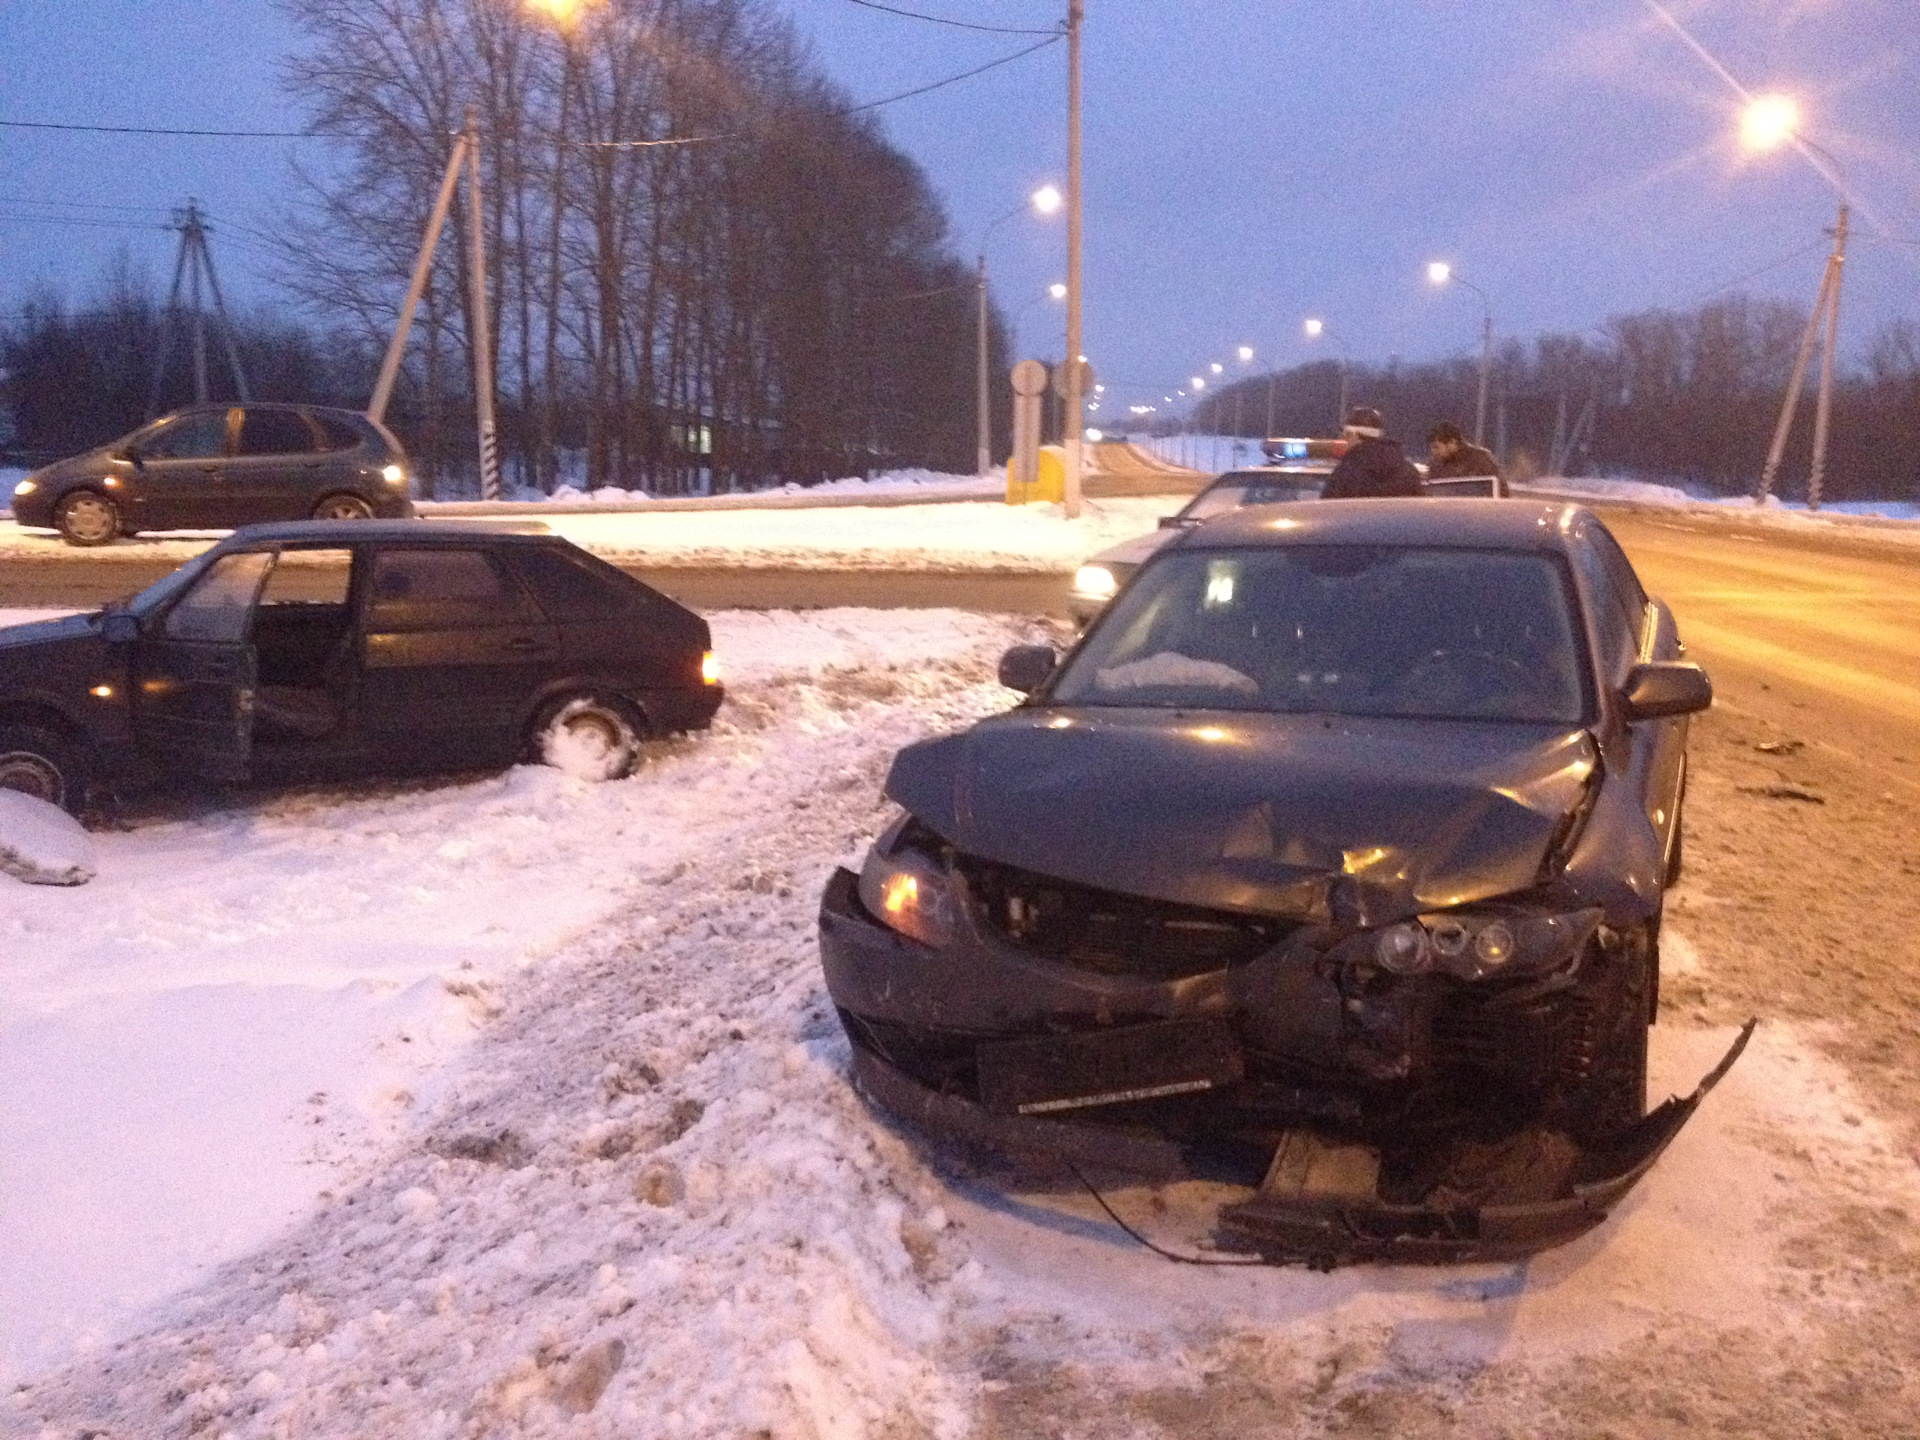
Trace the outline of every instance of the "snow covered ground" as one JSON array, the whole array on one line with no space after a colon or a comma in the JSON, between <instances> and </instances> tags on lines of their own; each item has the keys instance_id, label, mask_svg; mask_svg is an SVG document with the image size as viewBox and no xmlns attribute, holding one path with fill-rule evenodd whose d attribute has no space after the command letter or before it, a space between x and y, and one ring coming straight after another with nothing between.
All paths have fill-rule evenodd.
<instances>
[{"instance_id":1,"label":"snow covered ground","mask_svg":"<svg viewBox=\"0 0 1920 1440\"><path fill-rule=\"evenodd\" d=\"M1089 501L1079 519L1065 520L1058 505L1039 503L1017 506L973 502L822 509L620 512L558 510L537 522L606 558L665 567L784 567L829 569L932 568L950 571L1069 573L1091 553L1154 527L1159 517L1178 508L1186 497L1136 497ZM14 556L185 561L218 540L217 533L125 540L97 549L76 552L50 533L26 531L0 522L0 561Z\"/></svg>"},{"instance_id":2,"label":"snow covered ground","mask_svg":"<svg viewBox=\"0 0 1920 1440\"><path fill-rule=\"evenodd\" d=\"M101 876L79 892L0 890L8 1006L0 1021L0 1328L8 1346L0 1435L583 1436L958 1437L1719 1433L1712 1408L1764 1402L1781 1435L1840 1425L1852 1398L1829 1370L1799 1383L1780 1374L1845 1316L1876 1312L1896 1265L1871 1216L1920 1213L1915 1164L1804 1030L1771 1023L1621 1214L1581 1242L1520 1265L1334 1273L1173 1266L1133 1246L1080 1191L942 1162L871 1115L846 1084L847 1050L821 986L813 928L820 884L887 819L876 790L897 745L1004 705L991 660L1021 627L953 613L715 617L733 696L711 735L663 747L632 781L589 787L541 769L436 786L297 791L205 812L149 814L100 839ZM1207 1188L1143 1189L1103 1175L1111 1204L1162 1244L1204 1254ZM1679 1009L1654 1031L1655 1092L1689 1088L1730 1036ZM1714 963L1674 927L1665 942L1676 988L1696 991Z\"/></svg>"}]
</instances>

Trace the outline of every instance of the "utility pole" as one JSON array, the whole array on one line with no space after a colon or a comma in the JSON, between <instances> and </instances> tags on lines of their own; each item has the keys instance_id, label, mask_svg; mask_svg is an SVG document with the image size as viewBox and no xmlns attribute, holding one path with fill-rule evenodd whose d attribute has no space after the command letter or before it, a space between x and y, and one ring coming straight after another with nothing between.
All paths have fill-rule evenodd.
<instances>
[{"instance_id":1,"label":"utility pole","mask_svg":"<svg viewBox=\"0 0 1920 1440\"><path fill-rule=\"evenodd\" d=\"M238 399L245 403L250 397L232 326L217 279L206 237L205 217L196 200L190 200L184 209L175 212L174 228L179 231L180 239L168 301L162 319L162 336L151 384L146 419L157 415L167 366L171 357L174 320L179 311L184 281L190 310L190 357L196 403L204 403L209 399L205 312L202 292L211 297L227 360L234 380Z\"/></svg>"},{"instance_id":2,"label":"utility pole","mask_svg":"<svg viewBox=\"0 0 1920 1440\"><path fill-rule=\"evenodd\" d=\"M1809 509L1818 509L1824 476L1831 403L1841 281L1850 209L1844 202L1839 206L1834 248L1828 258L1816 304L1805 329L1755 497L1755 505L1764 505L1772 492L1804 386L1806 370L1824 321L1826 330L1809 481Z\"/></svg>"},{"instance_id":3,"label":"utility pole","mask_svg":"<svg viewBox=\"0 0 1920 1440\"><path fill-rule=\"evenodd\" d=\"M482 497L488 499L499 498L499 476L495 424L489 313L487 303L479 149L476 112L469 106L465 127L454 140L438 195L428 221L407 292L366 413L376 423L382 422L396 383L414 316L431 270L434 253L446 223L463 167L468 170L470 241L472 269L470 276L473 369Z\"/></svg>"},{"instance_id":4,"label":"utility pole","mask_svg":"<svg viewBox=\"0 0 1920 1440\"><path fill-rule=\"evenodd\" d=\"M1080 516L1082 496L1082 441L1085 433L1082 352L1082 240L1083 210L1082 205L1081 40L1085 9L1084 0L1069 0L1068 23L1069 71L1068 194L1068 295L1065 418L1064 509L1069 520Z\"/></svg>"},{"instance_id":5,"label":"utility pole","mask_svg":"<svg viewBox=\"0 0 1920 1440\"><path fill-rule=\"evenodd\" d=\"M976 430L977 474L984 479L991 471L991 451L988 328L988 291L985 252L979 253L976 283L977 297L977 352L976 385L977 426Z\"/></svg>"},{"instance_id":6,"label":"utility pole","mask_svg":"<svg viewBox=\"0 0 1920 1440\"><path fill-rule=\"evenodd\" d=\"M495 417L491 328L486 278L480 156L476 106L467 107L465 131L469 163L469 203L473 369L482 499L498 500L500 485Z\"/></svg>"},{"instance_id":7,"label":"utility pole","mask_svg":"<svg viewBox=\"0 0 1920 1440\"><path fill-rule=\"evenodd\" d=\"M1489 387L1493 348L1493 323L1489 301L1483 314L1483 349L1479 380L1474 442L1478 446L1484 446L1489 395Z\"/></svg>"}]
</instances>

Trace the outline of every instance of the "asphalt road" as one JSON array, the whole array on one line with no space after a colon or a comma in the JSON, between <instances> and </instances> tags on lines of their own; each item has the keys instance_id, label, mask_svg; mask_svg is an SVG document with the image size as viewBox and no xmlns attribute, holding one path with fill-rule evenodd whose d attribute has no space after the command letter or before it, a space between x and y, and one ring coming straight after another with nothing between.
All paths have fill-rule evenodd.
<instances>
[{"instance_id":1,"label":"asphalt road","mask_svg":"<svg viewBox=\"0 0 1920 1440\"><path fill-rule=\"evenodd\" d=\"M1801 536L1772 527L1762 530L1712 518L1668 517L1634 511L1608 513L1606 518L1650 590L1674 608L1689 655L1710 670L1722 707L1763 720L1805 743L1848 757L1891 787L1920 796L1920 548L1861 536Z\"/></svg>"}]
</instances>

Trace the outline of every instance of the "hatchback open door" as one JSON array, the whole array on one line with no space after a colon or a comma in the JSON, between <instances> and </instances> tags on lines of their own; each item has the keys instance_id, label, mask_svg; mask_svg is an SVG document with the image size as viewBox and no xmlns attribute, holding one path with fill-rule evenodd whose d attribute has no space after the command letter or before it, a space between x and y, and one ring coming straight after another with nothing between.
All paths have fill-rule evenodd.
<instances>
[{"instance_id":1,"label":"hatchback open door","mask_svg":"<svg viewBox=\"0 0 1920 1440\"><path fill-rule=\"evenodd\" d=\"M227 780L246 778L250 760L257 666L251 639L252 616L262 585L276 558L272 551L223 555L163 614L155 618L136 649L134 664L135 735L142 750L176 770L204 779Z\"/></svg>"}]
</instances>

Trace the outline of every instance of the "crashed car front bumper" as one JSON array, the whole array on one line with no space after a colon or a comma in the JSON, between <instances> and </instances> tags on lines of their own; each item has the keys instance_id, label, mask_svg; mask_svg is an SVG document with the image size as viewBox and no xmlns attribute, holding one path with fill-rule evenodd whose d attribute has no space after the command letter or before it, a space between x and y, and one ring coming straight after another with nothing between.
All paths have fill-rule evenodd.
<instances>
[{"instance_id":1,"label":"crashed car front bumper","mask_svg":"<svg viewBox=\"0 0 1920 1440\"><path fill-rule=\"evenodd\" d=\"M1321 1269L1356 1263L1451 1264L1518 1259L1572 1241L1597 1226L1645 1175L1743 1051L1756 1025L1750 1020L1721 1060L1687 1096L1670 1098L1603 1148L1582 1149L1549 1131L1522 1132L1479 1170L1491 1186L1480 1196L1401 1205L1341 1184L1353 1171L1337 1161L1345 1147L1305 1131L1295 1149L1309 1152L1305 1165L1285 1166L1286 1141L1267 1182L1248 1200L1226 1207L1219 1215L1223 1244L1276 1264L1300 1264ZM972 1100L927 1088L855 1040L854 1082L871 1103L922 1131L967 1146L1034 1160L1114 1167L1163 1182L1191 1174L1185 1147L1160 1135L1021 1115L996 1115ZM1333 1174L1314 1183L1315 1154L1335 1161L1318 1167Z\"/></svg>"},{"instance_id":2,"label":"crashed car front bumper","mask_svg":"<svg viewBox=\"0 0 1920 1440\"><path fill-rule=\"evenodd\" d=\"M1540 1117L1498 1132L1469 1128L1417 1140L1424 1181L1411 1192L1406 1181L1407 1144L1354 1109L1342 1114L1296 1090L1291 1114L1258 1113L1286 1089L1248 1073L1236 978L1220 971L1158 982L1089 973L982 942L954 955L898 936L863 909L851 874L840 872L822 898L821 947L828 985L854 1047L854 1079L872 1103L926 1133L1000 1154L1122 1169L1159 1181L1210 1171L1222 1132L1263 1133L1272 1158L1260 1187L1219 1216L1225 1242L1275 1262L1328 1266L1359 1261L1434 1263L1511 1258L1567 1242L1600 1223L1654 1162L1743 1048L1751 1025L1690 1097L1670 1100L1626 1129L1582 1146Z\"/></svg>"}]
</instances>

